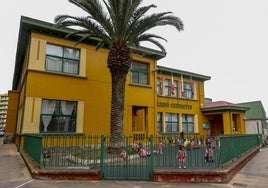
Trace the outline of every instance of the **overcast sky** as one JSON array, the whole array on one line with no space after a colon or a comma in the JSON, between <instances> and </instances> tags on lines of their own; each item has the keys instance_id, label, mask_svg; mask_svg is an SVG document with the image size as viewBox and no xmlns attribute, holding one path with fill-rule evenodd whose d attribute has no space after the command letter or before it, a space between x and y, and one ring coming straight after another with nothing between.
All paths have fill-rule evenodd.
<instances>
[{"instance_id":1,"label":"overcast sky","mask_svg":"<svg viewBox=\"0 0 268 188\"><path fill-rule=\"evenodd\" d=\"M173 27L160 27L153 32L166 38L169 42L160 41L165 47L168 55L157 63L160 65L196 73L211 76L211 80L205 82L205 96L215 101L223 100L233 103L238 103L256 101L261 101L267 113L268 111L268 90L266 85L268 54L268 0L144 0L142 4L147 5L154 3L158 7L153 11L160 12L171 11L184 22L185 28L183 32L177 32ZM1 25L0 34L0 49L1 53L0 70L0 93L5 93L12 89L12 84L18 35L19 25L21 15L53 23L55 16L59 14L80 15L84 14L84 12L66 0L48 0L44 1L30 0L15 0L11 1L4 1L0 8L0 21Z\"/></svg>"}]
</instances>

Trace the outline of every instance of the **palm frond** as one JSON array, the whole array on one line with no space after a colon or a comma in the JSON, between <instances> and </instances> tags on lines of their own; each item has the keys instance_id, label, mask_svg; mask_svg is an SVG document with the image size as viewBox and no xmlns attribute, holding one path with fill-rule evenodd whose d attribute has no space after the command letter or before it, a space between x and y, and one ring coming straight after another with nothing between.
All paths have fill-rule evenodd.
<instances>
[{"instance_id":1,"label":"palm frond","mask_svg":"<svg viewBox=\"0 0 268 188\"><path fill-rule=\"evenodd\" d=\"M163 40L167 42L168 41L164 38L160 36L153 34L143 34L136 38L135 43L138 41L139 42L143 42L141 41L145 42L148 41L146 42L150 42L154 44L158 47L160 48L163 53L166 53L166 51L163 45L156 40L154 39L159 39Z\"/></svg>"},{"instance_id":2,"label":"palm frond","mask_svg":"<svg viewBox=\"0 0 268 188\"><path fill-rule=\"evenodd\" d=\"M77 17L66 15L60 15L56 17L55 16L56 27L62 27L77 26L83 29L84 30L79 30L75 33L70 33L68 36L68 37L73 34L79 34L77 33L84 34L91 34L87 36L89 36L93 34L98 38L102 38L107 44L111 44L111 40L108 34L104 28L99 24L93 20L88 17Z\"/></svg>"},{"instance_id":3,"label":"palm frond","mask_svg":"<svg viewBox=\"0 0 268 188\"><path fill-rule=\"evenodd\" d=\"M179 31L183 31L184 25L181 19L175 16L170 12L155 13L150 15L145 15L149 10L156 7L154 4L147 6L141 6L142 0L70 0L68 1L84 10L88 15L84 17L78 17L67 15L59 15L55 17L55 22L57 27L71 27L76 26L81 28L80 32L69 33L68 37L75 34L80 34L84 35L82 39L95 37L101 40L102 42L98 44L98 48L106 44L106 45L111 46L119 44L128 46L133 44L139 46L139 42L143 41L147 41L152 43L159 47L163 51L163 47L155 40L160 39L166 41L165 39L159 36L145 33L154 27L170 25L174 27Z\"/></svg>"},{"instance_id":4,"label":"palm frond","mask_svg":"<svg viewBox=\"0 0 268 188\"><path fill-rule=\"evenodd\" d=\"M96 47L96 51L100 48L102 48L105 44L105 42L101 40L97 45Z\"/></svg>"}]
</instances>

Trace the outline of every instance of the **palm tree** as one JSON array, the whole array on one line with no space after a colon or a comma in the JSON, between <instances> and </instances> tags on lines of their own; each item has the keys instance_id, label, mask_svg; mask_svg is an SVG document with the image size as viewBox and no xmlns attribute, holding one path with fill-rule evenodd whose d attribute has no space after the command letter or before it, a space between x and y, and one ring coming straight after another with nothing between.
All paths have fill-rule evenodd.
<instances>
[{"instance_id":1,"label":"palm tree","mask_svg":"<svg viewBox=\"0 0 268 188\"><path fill-rule=\"evenodd\" d=\"M134 46L139 47L140 42L144 41L148 41L160 48L162 52L166 52L164 48L156 39L166 40L160 36L154 34L146 33L149 30L157 26L161 26L170 25L175 27L179 31L183 30L183 22L177 17L172 15L172 12L155 13L150 15L145 15L151 8L155 8L156 6L152 4L148 6L141 6L143 0L69 0L69 2L83 9L88 15L83 17L72 16L68 15L59 15L55 17L56 26L63 27L78 26L80 29L68 35L81 34L84 36L75 44L81 43L84 39L93 38L99 41L96 47L98 49L105 46L109 48L107 63L107 65L110 70L112 82L111 116L110 123L110 134L112 143L121 142L123 137L123 121L126 77L131 65L130 46Z\"/></svg>"}]
</instances>

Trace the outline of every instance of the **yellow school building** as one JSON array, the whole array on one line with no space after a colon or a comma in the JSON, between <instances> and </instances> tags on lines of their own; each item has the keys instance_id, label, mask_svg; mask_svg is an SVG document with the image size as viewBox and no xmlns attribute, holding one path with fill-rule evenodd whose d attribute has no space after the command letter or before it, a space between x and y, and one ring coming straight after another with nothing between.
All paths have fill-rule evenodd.
<instances>
[{"instance_id":1,"label":"yellow school building","mask_svg":"<svg viewBox=\"0 0 268 188\"><path fill-rule=\"evenodd\" d=\"M109 135L110 131L111 84L110 72L106 64L107 60L108 48L102 48L96 51L96 40L87 40L74 47L75 41L79 40L81 36L64 37L73 29L60 29L49 23L27 17L21 17L20 27L12 89L9 93L9 106L8 110L6 132L13 133L18 137L24 134L62 134ZM206 102L204 83L212 78L208 76L157 65L157 61L164 58L166 54L156 50L143 47L138 48L131 48L132 64L126 80L125 105L123 131L125 135L132 135L140 138L151 135L177 135L182 131L187 134L205 135L209 128L214 135L225 134L243 134L245 130L244 119L246 108L242 106L224 102L218 103Z\"/></svg>"}]
</instances>

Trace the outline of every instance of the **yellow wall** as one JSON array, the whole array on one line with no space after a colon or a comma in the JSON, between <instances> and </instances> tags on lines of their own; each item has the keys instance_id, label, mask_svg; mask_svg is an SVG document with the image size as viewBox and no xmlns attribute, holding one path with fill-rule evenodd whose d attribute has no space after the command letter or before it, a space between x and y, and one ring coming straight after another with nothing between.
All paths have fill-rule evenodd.
<instances>
[{"instance_id":1,"label":"yellow wall","mask_svg":"<svg viewBox=\"0 0 268 188\"><path fill-rule=\"evenodd\" d=\"M30 43L25 58L18 89L20 93L18 101L17 129L16 133L39 133L40 116L42 99L49 99L77 101L77 116L76 133L83 133L87 135L108 135L110 131L111 86L110 72L106 65L108 49L100 49L96 51L95 46L91 46L87 44L79 44L75 47L80 49L80 60L79 75L71 75L45 71L45 64L46 44L50 43L69 47L73 47L75 42L35 33L32 33ZM123 126L124 135L140 134L149 135L157 135L157 112L183 114L189 114L194 116L194 133L204 135L208 131L202 127L203 123L208 121L207 117L202 114L200 109L205 103L204 81L195 80L191 80L194 84L194 97L191 99L186 99L179 96L177 97L157 96L157 77L160 76L171 80L171 75L167 75L155 72L156 64L155 60L132 54L132 59L136 61L148 64L149 69L148 73L149 85L139 85L130 83L130 74L127 74L125 96L124 127ZM224 111L223 115L224 133L232 133L232 113ZM240 133L244 131L243 113L238 114L236 122L239 122ZM180 81L180 77L174 76L174 80ZM161 103L168 104L168 107L158 105ZM179 122L181 132L182 121L180 117ZM184 82L190 82L189 78L184 78Z\"/></svg>"},{"instance_id":2,"label":"yellow wall","mask_svg":"<svg viewBox=\"0 0 268 188\"><path fill-rule=\"evenodd\" d=\"M28 65L27 80L27 86L25 92L25 110L22 116L21 120L25 126L24 126L21 133L38 133L39 129L41 106L41 98L49 99L68 100L78 101L77 124L77 133L81 133L97 135L110 133L110 114L111 92L111 84L110 73L106 63L108 49L100 49L96 51L95 46L91 46L83 44L79 44L76 48L80 49L81 59L79 75L69 75L58 73L47 72L44 70L45 64L45 52L47 43L57 44L73 48L74 42L34 33L32 33L31 45L28 56L30 61L26 63ZM127 80L125 107L125 117L131 117L132 109L128 110L129 106L148 106L148 112L152 114L154 106L154 74L152 73L149 78L150 82L149 86L143 87L128 84L130 75L128 75ZM150 59L135 55L133 55L133 59L150 64L150 69L155 68L156 62ZM131 134L132 130L127 126L132 119L124 118L124 134ZM151 116L147 119L146 126L151 127L154 120ZM131 94L135 93L135 97L127 97Z\"/></svg>"},{"instance_id":3,"label":"yellow wall","mask_svg":"<svg viewBox=\"0 0 268 188\"><path fill-rule=\"evenodd\" d=\"M179 131L182 131L182 124L181 115L184 114L194 115L194 119L195 123L194 128L194 133L199 134L201 134L205 135L207 130L203 130L202 125L202 123L206 120L203 116L200 110L200 108L204 103L204 83L200 81L194 80L191 81L194 83L194 94L193 99L187 99L183 98L178 95L178 97L158 96L156 100L157 100L156 104L157 108L156 110L157 112L170 113L175 113L180 114L179 127ZM165 79L171 79L171 76L160 74L157 75ZM173 76L174 82L176 79L180 84L180 77L177 77ZM184 78L183 82L190 82L190 80ZM160 103L164 104L166 105L160 105ZM165 121L163 118L163 125Z\"/></svg>"},{"instance_id":4,"label":"yellow wall","mask_svg":"<svg viewBox=\"0 0 268 188\"><path fill-rule=\"evenodd\" d=\"M77 116L76 133L83 133L87 135L98 135L103 134L107 136L110 132L111 85L110 72L106 65L108 49L100 49L96 51L95 46L81 43L76 46L80 51L80 56L79 75L71 75L45 71L45 65L46 45L49 43L69 47L73 47L75 42L36 33L32 33L30 42L26 53L18 88L20 95L18 99L18 103L16 133L39 133L40 116L42 99L49 99L77 101ZM149 68L148 75L149 81L148 85L139 85L130 83L130 73L127 75L125 93L125 99L124 124L123 129L124 135L141 134L145 136L158 134L157 129L157 112L183 114L189 114L194 116L194 133L204 135L206 134L207 130L202 128L202 124L208 121L207 117L202 114L200 109L205 103L204 81L191 80L194 84L194 97L191 99L186 99L179 96L177 97L157 96L157 77L160 76L171 80L171 75L166 75L153 71L156 67L156 60L150 59L136 54L132 54L132 59L139 62L147 63ZM223 113L224 132L229 134L232 130L232 114L228 112ZM243 113L238 116L237 122L242 133L244 129ZM179 123L179 132L182 128L182 120L180 116ZM168 104L168 107L158 105L162 103ZM179 83L180 77L173 76ZM190 79L184 78L184 82L190 82Z\"/></svg>"},{"instance_id":5,"label":"yellow wall","mask_svg":"<svg viewBox=\"0 0 268 188\"><path fill-rule=\"evenodd\" d=\"M19 93L15 91L9 91L8 94L9 99L8 100L7 118L6 123L6 127L5 129L6 133L15 133L16 128L17 116L17 109L18 105Z\"/></svg>"},{"instance_id":6,"label":"yellow wall","mask_svg":"<svg viewBox=\"0 0 268 188\"><path fill-rule=\"evenodd\" d=\"M95 47L81 44L76 47L81 49L81 56L80 71L78 76L69 75L58 73L49 73L44 71L46 43L50 43L72 47L74 42L63 40L37 34L33 34L32 44L30 54L29 71L28 73L26 94L29 98L34 97L38 100L43 98L52 99L69 100L78 101L77 124L77 133L96 134L106 134L110 131L105 125L109 124L109 114L110 106L109 108L110 100L110 82L109 71L106 67L106 60L107 50L101 49L96 53ZM38 107L36 120L40 121L40 113L41 105L36 103L36 109ZM27 127L29 128L23 130L26 132L31 131L38 132L38 129ZM27 121L32 118L29 113L26 113L24 119ZM33 105L29 104L27 108L31 109ZM35 122L38 126L39 129L39 122Z\"/></svg>"}]
</instances>

